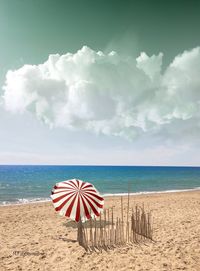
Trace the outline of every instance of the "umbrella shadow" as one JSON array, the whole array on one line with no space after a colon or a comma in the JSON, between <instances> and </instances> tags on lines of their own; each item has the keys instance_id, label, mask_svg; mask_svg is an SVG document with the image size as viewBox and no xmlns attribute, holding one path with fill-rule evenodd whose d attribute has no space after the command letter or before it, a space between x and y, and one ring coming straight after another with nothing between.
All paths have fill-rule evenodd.
<instances>
[{"instance_id":1,"label":"umbrella shadow","mask_svg":"<svg viewBox=\"0 0 200 271\"><path fill-rule=\"evenodd\" d=\"M107 221L103 220L101 220L101 224L99 220L96 220L96 227L99 228L105 226L112 225L112 222ZM92 225L93 229L95 226L95 222L92 218L92 220L87 220L87 221L83 223L84 228L90 228ZM77 222L73 221L69 221L62 224L66 227L77 228L78 224Z\"/></svg>"}]
</instances>

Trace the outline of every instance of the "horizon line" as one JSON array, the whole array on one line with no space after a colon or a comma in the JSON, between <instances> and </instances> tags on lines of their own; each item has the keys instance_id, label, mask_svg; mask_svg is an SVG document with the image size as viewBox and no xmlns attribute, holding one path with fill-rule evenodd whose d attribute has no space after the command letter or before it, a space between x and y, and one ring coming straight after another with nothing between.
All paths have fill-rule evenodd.
<instances>
[{"instance_id":1,"label":"horizon line","mask_svg":"<svg viewBox=\"0 0 200 271\"><path fill-rule=\"evenodd\" d=\"M100 164L0 164L0 166L83 166L88 167L90 166L107 167L111 166L109 167L192 167L199 168L200 166L200 165L126 165L120 164L122 165L106 164L107 165L102 164L98 165Z\"/></svg>"}]
</instances>

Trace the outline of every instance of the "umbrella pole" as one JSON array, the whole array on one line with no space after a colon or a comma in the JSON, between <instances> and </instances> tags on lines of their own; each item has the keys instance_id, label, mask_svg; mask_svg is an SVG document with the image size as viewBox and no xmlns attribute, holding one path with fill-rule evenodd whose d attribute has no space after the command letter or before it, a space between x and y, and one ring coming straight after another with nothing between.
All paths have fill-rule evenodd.
<instances>
[{"instance_id":1,"label":"umbrella pole","mask_svg":"<svg viewBox=\"0 0 200 271\"><path fill-rule=\"evenodd\" d=\"M83 246L83 225L81 219L78 221L78 227L77 240L79 243L79 245Z\"/></svg>"}]
</instances>

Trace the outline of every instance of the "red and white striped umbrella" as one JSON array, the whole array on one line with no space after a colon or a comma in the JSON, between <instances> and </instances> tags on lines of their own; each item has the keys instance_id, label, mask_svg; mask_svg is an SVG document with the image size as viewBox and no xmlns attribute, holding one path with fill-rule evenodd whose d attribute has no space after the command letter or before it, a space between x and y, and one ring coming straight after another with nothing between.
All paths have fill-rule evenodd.
<instances>
[{"instance_id":1,"label":"red and white striped umbrella","mask_svg":"<svg viewBox=\"0 0 200 271\"><path fill-rule=\"evenodd\" d=\"M99 193L91 183L85 182L77 179L69 180L57 183L52 191L51 197L56 211L58 211L60 215L68 217L78 222L80 220L83 222L88 219L93 218L100 215L100 212L103 210L104 200Z\"/></svg>"}]
</instances>

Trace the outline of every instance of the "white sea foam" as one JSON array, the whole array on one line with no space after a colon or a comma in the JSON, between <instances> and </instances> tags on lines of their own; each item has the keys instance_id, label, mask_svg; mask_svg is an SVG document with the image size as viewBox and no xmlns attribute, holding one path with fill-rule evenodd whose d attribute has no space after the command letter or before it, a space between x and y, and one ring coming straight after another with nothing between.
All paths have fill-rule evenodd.
<instances>
[{"instance_id":1,"label":"white sea foam","mask_svg":"<svg viewBox=\"0 0 200 271\"><path fill-rule=\"evenodd\" d=\"M155 194L173 193L186 192L192 191L196 191L200 190L200 187L194 187L196 188L184 189L169 190L157 191L145 191L130 193L129 195L137 196L138 195ZM126 196L129 194L127 193L116 193L114 194L110 193L105 193L107 194L102 194L103 197L118 196Z\"/></svg>"},{"instance_id":2,"label":"white sea foam","mask_svg":"<svg viewBox=\"0 0 200 271\"><path fill-rule=\"evenodd\" d=\"M51 200L50 198L35 198L29 199L25 198L21 198L14 202L8 201L4 201L0 203L0 206L20 205L35 203L40 203L52 201ZM194 191L199 191L200 189L200 187L194 187L196 188L184 189L167 190L159 191L145 191L130 193L131 196L145 195L152 194L157 194L172 193L176 193ZM101 195L104 197L109 197L126 196L129 194L127 193L106 193Z\"/></svg>"},{"instance_id":3,"label":"white sea foam","mask_svg":"<svg viewBox=\"0 0 200 271\"><path fill-rule=\"evenodd\" d=\"M27 204L34 203L39 203L51 201L51 199L49 198L34 198L30 199L24 198L20 198L22 199L18 199L15 201L2 201L4 202L0 203L0 206L17 205Z\"/></svg>"}]
</instances>

